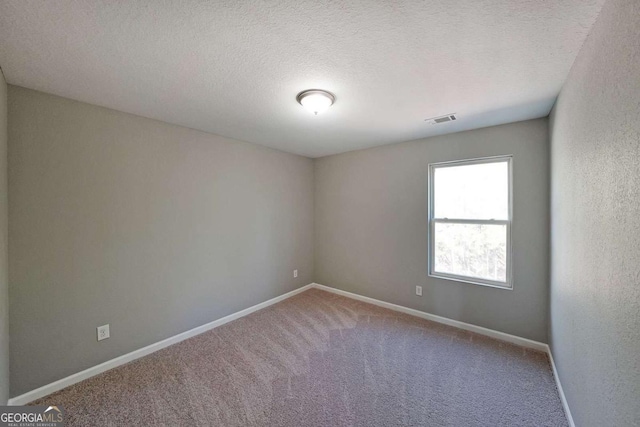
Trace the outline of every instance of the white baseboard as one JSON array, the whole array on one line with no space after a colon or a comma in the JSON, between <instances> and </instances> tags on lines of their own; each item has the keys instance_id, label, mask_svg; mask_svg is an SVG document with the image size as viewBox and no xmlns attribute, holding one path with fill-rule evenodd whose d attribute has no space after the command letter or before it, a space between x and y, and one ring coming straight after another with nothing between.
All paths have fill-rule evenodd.
<instances>
[{"instance_id":1,"label":"white baseboard","mask_svg":"<svg viewBox=\"0 0 640 427\"><path fill-rule=\"evenodd\" d=\"M404 313L439 323L444 324L483 335L529 348L535 349L543 352L547 352L547 344L490 329L467 323L444 317L413 309L345 291L314 283L311 285L316 288L365 302L385 308Z\"/></svg>"},{"instance_id":2,"label":"white baseboard","mask_svg":"<svg viewBox=\"0 0 640 427\"><path fill-rule=\"evenodd\" d=\"M551 350L549 346L547 346L547 351L552 369L556 384L557 388L565 413L568 422L570 427L575 427L575 423L574 423L570 409L565 395L561 384L559 376L553 357Z\"/></svg>"},{"instance_id":3,"label":"white baseboard","mask_svg":"<svg viewBox=\"0 0 640 427\"><path fill-rule=\"evenodd\" d=\"M311 287L365 302L385 308L404 313L425 319L455 327L525 347L530 348L544 352L548 354L553 374L561 401L570 427L575 427L575 426L560 380L550 348L547 344L490 329L467 323L421 311L383 301L338 289L315 283L311 283Z\"/></svg>"},{"instance_id":4,"label":"white baseboard","mask_svg":"<svg viewBox=\"0 0 640 427\"><path fill-rule=\"evenodd\" d=\"M174 336L110 360L13 398L9 399L8 405L23 405L111 369L122 365L192 337L203 333L222 325L284 300L312 288L319 289L389 309L473 332L515 344L545 352L549 355L549 357L560 398L570 426L575 427L568 404L563 391L550 348L547 344L444 317L428 313L364 296L315 283L312 283L269 300Z\"/></svg>"},{"instance_id":5,"label":"white baseboard","mask_svg":"<svg viewBox=\"0 0 640 427\"><path fill-rule=\"evenodd\" d=\"M118 357L51 383L8 400L8 405L24 405L40 398L106 371L130 362L187 339L200 334L269 306L312 288L312 283L279 296L198 327Z\"/></svg>"}]
</instances>

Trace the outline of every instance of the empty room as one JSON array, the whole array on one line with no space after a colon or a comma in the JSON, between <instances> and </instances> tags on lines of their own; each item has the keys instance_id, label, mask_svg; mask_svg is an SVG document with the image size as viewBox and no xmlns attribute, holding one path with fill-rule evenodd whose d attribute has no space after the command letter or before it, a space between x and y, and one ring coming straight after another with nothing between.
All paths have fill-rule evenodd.
<instances>
[{"instance_id":1,"label":"empty room","mask_svg":"<svg viewBox=\"0 0 640 427\"><path fill-rule=\"evenodd\" d=\"M405 0L394 1L228 0L0 0L0 427L125 426L494 426L640 427L640 0Z\"/></svg>"}]
</instances>

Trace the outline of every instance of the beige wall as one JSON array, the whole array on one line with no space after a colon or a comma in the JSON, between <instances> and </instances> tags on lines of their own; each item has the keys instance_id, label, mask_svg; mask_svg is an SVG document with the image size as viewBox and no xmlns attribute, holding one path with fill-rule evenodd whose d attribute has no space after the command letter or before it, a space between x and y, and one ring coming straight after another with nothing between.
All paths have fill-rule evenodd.
<instances>
[{"instance_id":1,"label":"beige wall","mask_svg":"<svg viewBox=\"0 0 640 427\"><path fill-rule=\"evenodd\" d=\"M8 233L7 224L8 206L7 165L7 86L2 73L0 70L0 405L4 405L8 399L9 395L9 339L8 272L8 250L7 241Z\"/></svg>"},{"instance_id":2,"label":"beige wall","mask_svg":"<svg viewBox=\"0 0 640 427\"><path fill-rule=\"evenodd\" d=\"M378 299L543 342L547 342L549 182L548 153L548 119L539 119L358 151L317 159L315 163L315 237L316 245L315 260L316 282ZM514 278L513 291L427 277L428 187L428 163L513 154L514 186L513 259ZM415 285L423 285L423 298L415 295Z\"/></svg>"},{"instance_id":3,"label":"beige wall","mask_svg":"<svg viewBox=\"0 0 640 427\"><path fill-rule=\"evenodd\" d=\"M313 160L269 149L9 85L9 220L10 270L11 393L12 397L105 361L308 284L313 281ZM96 326L111 324L111 339L96 342ZM299 269L299 278L292 278L292 269Z\"/></svg>"},{"instance_id":4,"label":"beige wall","mask_svg":"<svg viewBox=\"0 0 640 427\"><path fill-rule=\"evenodd\" d=\"M604 6L599 17L583 47L563 88L552 115L552 203L551 348L576 426L631 426L640 424L640 2L636 0L609 0Z\"/></svg>"}]
</instances>

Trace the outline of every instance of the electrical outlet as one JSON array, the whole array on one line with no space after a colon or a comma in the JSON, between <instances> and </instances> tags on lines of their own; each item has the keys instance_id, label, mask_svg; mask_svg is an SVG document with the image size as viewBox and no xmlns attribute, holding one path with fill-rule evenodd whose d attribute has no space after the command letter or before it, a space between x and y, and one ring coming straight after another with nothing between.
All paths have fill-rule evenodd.
<instances>
[{"instance_id":1,"label":"electrical outlet","mask_svg":"<svg viewBox=\"0 0 640 427\"><path fill-rule=\"evenodd\" d=\"M416 286L416 295L418 296L422 296L422 286Z\"/></svg>"},{"instance_id":2,"label":"electrical outlet","mask_svg":"<svg viewBox=\"0 0 640 427\"><path fill-rule=\"evenodd\" d=\"M97 340L99 341L110 338L110 331L109 324L97 327Z\"/></svg>"},{"instance_id":3,"label":"electrical outlet","mask_svg":"<svg viewBox=\"0 0 640 427\"><path fill-rule=\"evenodd\" d=\"M293 277L296 278L298 277L298 270L296 269L297 270L293 270Z\"/></svg>"}]
</instances>

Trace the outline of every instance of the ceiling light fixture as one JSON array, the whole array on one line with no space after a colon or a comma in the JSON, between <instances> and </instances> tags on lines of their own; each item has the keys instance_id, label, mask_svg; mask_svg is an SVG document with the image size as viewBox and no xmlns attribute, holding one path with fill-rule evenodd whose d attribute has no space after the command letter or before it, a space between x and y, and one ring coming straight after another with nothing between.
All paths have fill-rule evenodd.
<instances>
[{"instance_id":1,"label":"ceiling light fixture","mask_svg":"<svg viewBox=\"0 0 640 427\"><path fill-rule=\"evenodd\" d=\"M296 98L297 102L301 104L303 107L317 115L327 110L335 101L335 96L327 91L316 89L312 89L310 90L306 90L299 93Z\"/></svg>"}]
</instances>

